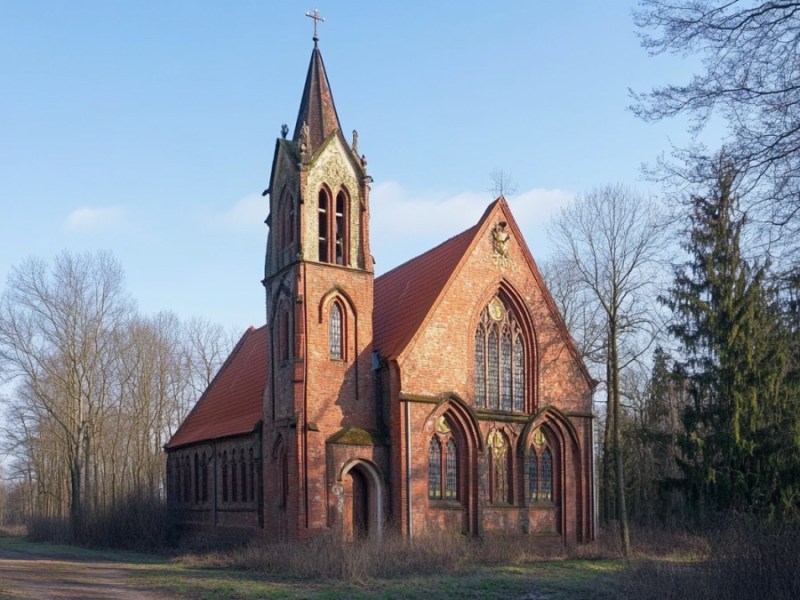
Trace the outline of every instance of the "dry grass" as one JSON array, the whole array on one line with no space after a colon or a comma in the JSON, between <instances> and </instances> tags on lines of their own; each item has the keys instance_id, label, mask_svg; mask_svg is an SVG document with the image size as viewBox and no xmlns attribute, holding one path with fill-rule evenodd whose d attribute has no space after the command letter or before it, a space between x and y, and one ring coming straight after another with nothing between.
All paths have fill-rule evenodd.
<instances>
[{"instance_id":1,"label":"dry grass","mask_svg":"<svg viewBox=\"0 0 800 600\"><path fill-rule=\"evenodd\" d=\"M278 544L253 541L243 547L225 552L203 552L183 555L178 559L183 563L201 568L232 568L256 572L259 576L297 579L358 581L416 576L458 574L474 569L478 565L511 565L543 558L544 554L535 537L494 538L488 537L481 540L472 540L457 534L432 534L409 539L389 532L380 542L368 540L355 543L344 543L330 536L313 539L300 544Z\"/></svg>"},{"instance_id":2,"label":"dry grass","mask_svg":"<svg viewBox=\"0 0 800 600\"><path fill-rule=\"evenodd\" d=\"M664 554L636 561L625 571L622 583L626 597L666 600L699 600L723 598L730 600L753 600L766 598L777 600L800 598L800 529L790 526L760 523L737 519L723 525L705 537L707 549L699 552L673 545L667 560Z\"/></svg>"}]
</instances>

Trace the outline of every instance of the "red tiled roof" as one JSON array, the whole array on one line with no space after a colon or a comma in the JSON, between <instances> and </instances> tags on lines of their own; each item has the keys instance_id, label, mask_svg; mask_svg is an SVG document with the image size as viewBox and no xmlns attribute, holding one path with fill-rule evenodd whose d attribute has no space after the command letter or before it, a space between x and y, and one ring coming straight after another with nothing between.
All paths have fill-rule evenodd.
<instances>
[{"instance_id":1,"label":"red tiled roof","mask_svg":"<svg viewBox=\"0 0 800 600\"><path fill-rule=\"evenodd\" d=\"M374 305L373 318L374 348L384 357L395 358L402 352L419 329L430 310L470 245L481 222L446 241L440 245L380 276L374 281Z\"/></svg>"},{"instance_id":2,"label":"red tiled roof","mask_svg":"<svg viewBox=\"0 0 800 600\"><path fill-rule=\"evenodd\" d=\"M256 329L249 327L195 406L167 444L165 448L172 448L201 441L252 432L262 417L262 397L266 384L268 360L267 354L268 331L266 325Z\"/></svg>"}]
</instances>

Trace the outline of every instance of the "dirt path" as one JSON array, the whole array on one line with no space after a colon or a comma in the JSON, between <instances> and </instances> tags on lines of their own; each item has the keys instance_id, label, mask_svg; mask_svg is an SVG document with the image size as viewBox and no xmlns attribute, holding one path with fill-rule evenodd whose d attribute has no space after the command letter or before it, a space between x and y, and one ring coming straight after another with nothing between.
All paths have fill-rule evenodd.
<instances>
[{"instance_id":1,"label":"dirt path","mask_svg":"<svg viewBox=\"0 0 800 600\"><path fill-rule=\"evenodd\" d=\"M126 563L98 561L73 557L59 557L41 555L31 552L12 550L0 547L0 599L13 598L27 598L41 600L166 600L165 596L156 594L131 587L126 580L134 570L134 566Z\"/></svg>"}]
</instances>

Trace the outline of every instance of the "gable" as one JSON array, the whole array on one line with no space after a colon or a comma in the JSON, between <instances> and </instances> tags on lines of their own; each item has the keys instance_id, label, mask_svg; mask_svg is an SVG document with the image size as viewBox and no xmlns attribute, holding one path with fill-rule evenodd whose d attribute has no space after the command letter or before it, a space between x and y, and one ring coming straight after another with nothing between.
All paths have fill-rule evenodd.
<instances>
[{"instance_id":1,"label":"gable","mask_svg":"<svg viewBox=\"0 0 800 600\"><path fill-rule=\"evenodd\" d=\"M581 359L504 199L500 198L488 208L477 225L436 248L386 274L375 282L375 348L383 355L402 363L402 388L405 392L436 395L445 389L452 390L453 381L463 382L473 360L470 353L476 320L482 309L502 289L514 297L535 333L537 368L542 376L547 371L569 381L574 396L584 398L594 384ZM466 387L456 390L468 397L471 391ZM426 389L419 387L424 380Z\"/></svg>"},{"instance_id":2,"label":"gable","mask_svg":"<svg viewBox=\"0 0 800 600\"><path fill-rule=\"evenodd\" d=\"M256 329L252 327L247 330L199 400L165 447L169 449L208 440L249 433L253 431L262 418L262 400L267 378L267 356L268 330L266 325Z\"/></svg>"}]
</instances>

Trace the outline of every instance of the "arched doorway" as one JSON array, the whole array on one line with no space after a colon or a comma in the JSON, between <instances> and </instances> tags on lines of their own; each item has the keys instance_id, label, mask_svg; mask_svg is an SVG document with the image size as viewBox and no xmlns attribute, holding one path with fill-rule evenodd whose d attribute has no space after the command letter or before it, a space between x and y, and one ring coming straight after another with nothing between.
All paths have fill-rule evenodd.
<instances>
[{"instance_id":1,"label":"arched doorway","mask_svg":"<svg viewBox=\"0 0 800 600\"><path fill-rule=\"evenodd\" d=\"M371 538L380 539L382 491L381 479L376 467L370 463L359 460L345 466L341 479L343 490L342 523L344 540L349 541Z\"/></svg>"}]
</instances>

